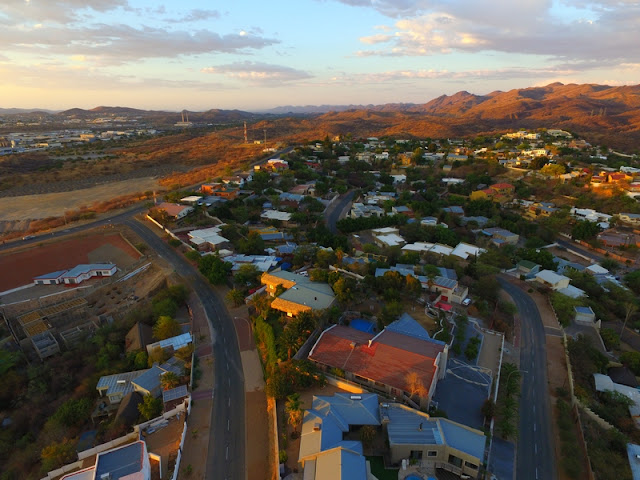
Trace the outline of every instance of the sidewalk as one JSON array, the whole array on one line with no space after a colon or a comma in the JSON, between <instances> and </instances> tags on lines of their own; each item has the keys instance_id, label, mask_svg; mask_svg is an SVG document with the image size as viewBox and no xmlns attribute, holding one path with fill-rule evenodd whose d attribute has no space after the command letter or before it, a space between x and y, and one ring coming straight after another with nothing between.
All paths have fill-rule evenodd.
<instances>
[{"instance_id":1,"label":"sidewalk","mask_svg":"<svg viewBox=\"0 0 640 480\"><path fill-rule=\"evenodd\" d=\"M192 392L192 409L187 421L187 431L178 479L206 479L206 462L202 460L208 457L211 415L213 404L212 392L214 379L213 373L214 369L210 327L198 298L192 293L188 302L193 316L193 335L196 346L196 355L198 359L198 367L201 373L200 378L197 382L197 387ZM186 473L190 465L191 474Z\"/></svg>"}]
</instances>

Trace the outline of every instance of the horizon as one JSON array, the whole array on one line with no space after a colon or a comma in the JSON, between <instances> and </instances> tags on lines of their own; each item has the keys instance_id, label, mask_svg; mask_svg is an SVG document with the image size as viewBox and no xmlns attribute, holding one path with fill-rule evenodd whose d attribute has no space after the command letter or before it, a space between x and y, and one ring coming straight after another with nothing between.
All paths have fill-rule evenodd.
<instances>
[{"instance_id":1,"label":"horizon","mask_svg":"<svg viewBox=\"0 0 640 480\"><path fill-rule=\"evenodd\" d=\"M70 106L56 109L52 109L41 107L4 107L0 106L0 110L21 110L27 113L39 111L45 111L55 114L70 110L77 109L88 111L100 108L113 108L132 109L146 111L153 111L171 113L180 113L184 111L191 113L203 113L215 109L225 110L229 111L234 110L243 111L249 113L261 113L288 107L299 109L300 108L339 107L352 107L357 108L376 107L391 104L397 104L416 105L425 104L443 96L453 96L459 93L467 93L477 96L486 96L493 93L507 93L509 90L495 90L485 93L476 93L465 90L461 90L450 94L441 94L433 97L421 102L414 102L410 101L402 102L394 102L359 104L317 103L319 104L282 104L258 108L239 108L235 107L223 108L213 106L204 108L197 110L187 109L155 108L145 109L147 108L128 105L110 105L104 104L87 107ZM542 85L523 87L516 87L510 90L521 90L532 88L544 88L554 84L560 84L564 86L577 85L582 85L573 83L566 84L561 82L554 82L546 85ZM595 85L613 88L618 87L613 85L593 84L581 84L584 85ZM623 85L624 86L640 86L640 83Z\"/></svg>"},{"instance_id":2,"label":"horizon","mask_svg":"<svg viewBox=\"0 0 640 480\"><path fill-rule=\"evenodd\" d=\"M202 111L203 104L216 108L258 111L282 106L331 105L378 105L390 103L424 103L443 94L451 95L459 91L486 92L560 83L623 85L636 84L640 74L640 32L634 27L640 17L640 7L599 0L586 4L575 0L515 4L504 1L485 6L466 0L451 5L420 0L318 0L286 1L277 9L253 0L244 5L230 4L218 9L203 9L197 0L185 0L177 7L144 0L89 0L78 6L77 0L12 0L0 7L4 50L0 55L0 88L13 103L60 111L70 108L92 109L96 104L129 105L143 110Z\"/></svg>"}]
</instances>

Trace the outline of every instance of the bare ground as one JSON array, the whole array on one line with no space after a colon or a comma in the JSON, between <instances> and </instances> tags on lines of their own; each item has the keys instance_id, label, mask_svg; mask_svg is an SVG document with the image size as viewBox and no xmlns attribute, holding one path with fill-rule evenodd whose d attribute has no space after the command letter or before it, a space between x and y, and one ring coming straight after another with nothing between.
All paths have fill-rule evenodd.
<instances>
[{"instance_id":1,"label":"bare ground","mask_svg":"<svg viewBox=\"0 0 640 480\"><path fill-rule=\"evenodd\" d=\"M151 191L160 188L156 178L148 177L126 180L73 191L74 192L46 193L42 194L0 198L0 222L16 222L28 219L41 219L51 217L61 217L65 212L85 206L138 192ZM6 225L14 228L12 223Z\"/></svg>"}]
</instances>

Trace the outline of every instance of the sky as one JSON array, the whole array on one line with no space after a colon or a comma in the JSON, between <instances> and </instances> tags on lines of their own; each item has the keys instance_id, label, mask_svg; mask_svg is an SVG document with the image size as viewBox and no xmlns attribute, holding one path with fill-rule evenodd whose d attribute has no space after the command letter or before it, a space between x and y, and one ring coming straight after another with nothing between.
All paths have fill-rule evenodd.
<instances>
[{"instance_id":1,"label":"sky","mask_svg":"<svg viewBox=\"0 0 640 480\"><path fill-rule=\"evenodd\" d=\"M0 9L0 108L90 108L102 105L178 111L184 109L203 111L211 108L257 110L286 105L424 103L439 96L464 90L479 94L557 83L640 84L640 2L634 1L462 0L237 0L233 2L180 0L1 0Z\"/></svg>"}]
</instances>

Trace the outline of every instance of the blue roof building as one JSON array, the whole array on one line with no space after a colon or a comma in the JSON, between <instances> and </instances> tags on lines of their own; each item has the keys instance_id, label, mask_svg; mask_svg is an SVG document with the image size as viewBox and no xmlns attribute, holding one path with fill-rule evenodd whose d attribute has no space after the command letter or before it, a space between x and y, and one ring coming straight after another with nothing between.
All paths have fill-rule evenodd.
<instances>
[{"instance_id":1,"label":"blue roof building","mask_svg":"<svg viewBox=\"0 0 640 480\"><path fill-rule=\"evenodd\" d=\"M62 476L61 480L97 480L107 478L110 480L132 479L139 480L151 480L151 469L147 450L145 442L141 440L130 444L100 453L97 456L94 465L79 471Z\"/></svg>"},{"instance_id":2,"label":"blue roof building","mask_svg":"<svg viewBox=\"0 0 640 480\"><path fill-rule=\"evenodd\" d=\"M317 396L313 398L312 408L306 411L303 418L299 458L299 462L304 470L304 477L316 480L367 480L366 463L361 442L343 439L344 434L349 432L351 426L380 425L378 406L378 398L376 394L358 394L338 393L333 396Z\"/></svg>"},{"instance_id":3,"label":"blue roof building","mask_svg":"<svg viewBox=\"0 0 640 480\"><path fill-rule=\"evenodd\" d=\"M627 446L627 451L628 459L630 466L633 480L640 480L640 445L628 443Z\"/></svg>"},{"instance_id":4,"label":"blue roof building","mask_svg":"<svg viewBox=\"0 0 640 480\"><path fill-rule=\"evenodd\" d=\"M468 475L472 478L477 478L484 456L486 438L483 432L468 427L444 418L432 418L427 414L398 403L385 404L380 405L380 415L381 421L387 432L389 441L391 462L396 463L401 463L402 459L410 458L415 460L430 461L449 464L447 468L459 475Z\"/></svg>"}]
</instances>

